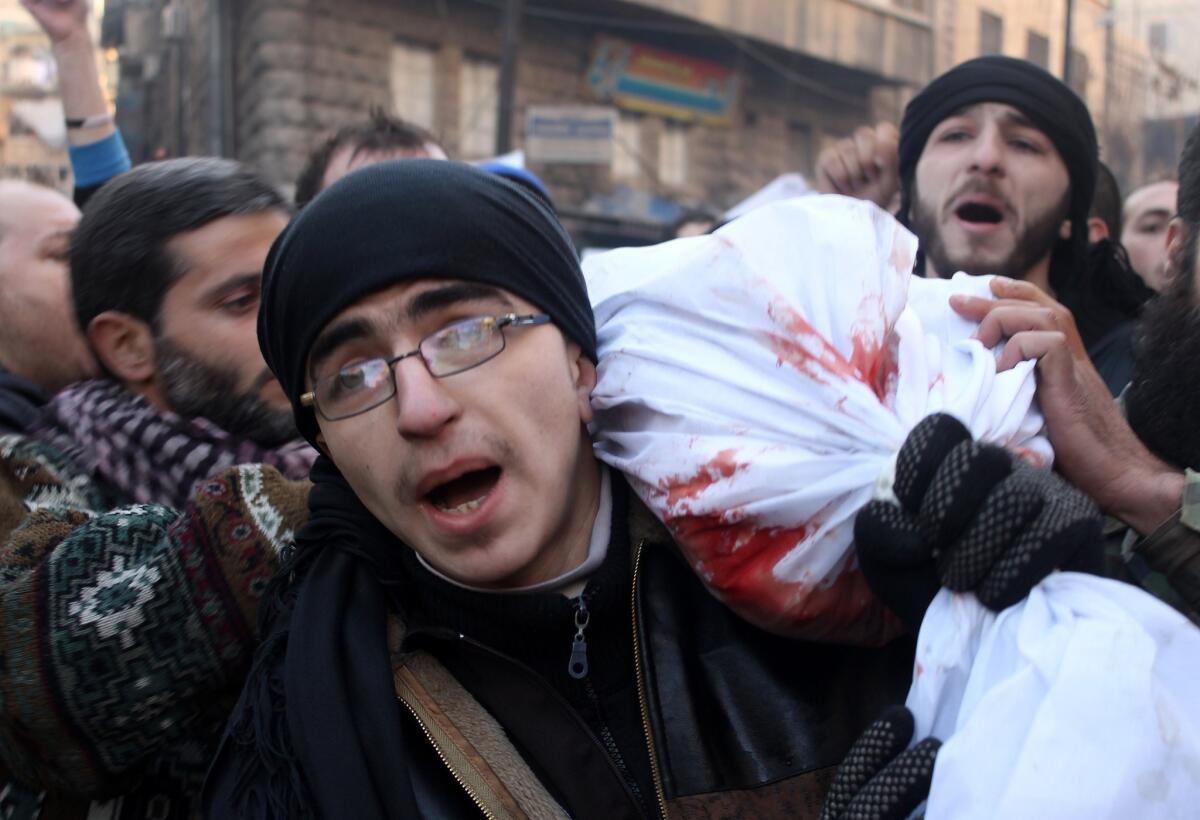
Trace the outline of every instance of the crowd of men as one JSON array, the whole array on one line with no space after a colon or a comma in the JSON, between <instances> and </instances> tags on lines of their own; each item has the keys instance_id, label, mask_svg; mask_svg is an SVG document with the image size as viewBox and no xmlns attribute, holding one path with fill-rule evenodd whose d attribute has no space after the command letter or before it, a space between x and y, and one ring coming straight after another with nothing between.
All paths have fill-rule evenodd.
<instances>
[{"instance_id":1,"label":"crowd of men","mask_svg":"<svg viewBox=\"0 0 1200 820\"><path fill-rule=\"evenodd\" d=\"M738 619L704 589L622 477L596 460L588 433L597 362L595 325L577 255L540 180L521 170L450 163L432 134L382 115L340 129L313 153L290 204L252 169L223 158L179 158L132 167L102 102L83 1L21 0L52 39L70 131L76 201L26 181L0 180L0 760L4 817L906 817L927 794L939 740L916 738L904 702L921 617L940 586L975 592L986 606L1003 610L1056 568L1107 574L1140 586L1200 621L1200 433L1190 415L1200 397L1189 367L1200 355L1200 132L1187 141L1176 181L1154 182L1122 198L1100 161L1091 115L1073 91L1033 64L1002 57L973 59L937 78L910 103L900 126L865 127L820 156L821 189L875 201L915 231L923 251L914 275L993 274L993 299L956 298L952 304L1000 354L998 368L1037 359L1037 396L1056 455L1056 475L1021 469L1009 452L977 443L949 416L930 417L911 434L898 456L895 504L872 502L856 523L859 559L873 590L910 631L884 646L816 645L766 633ZM716 214L695 212L686 232L712 230Z\"/></svg>"}]
</instances>

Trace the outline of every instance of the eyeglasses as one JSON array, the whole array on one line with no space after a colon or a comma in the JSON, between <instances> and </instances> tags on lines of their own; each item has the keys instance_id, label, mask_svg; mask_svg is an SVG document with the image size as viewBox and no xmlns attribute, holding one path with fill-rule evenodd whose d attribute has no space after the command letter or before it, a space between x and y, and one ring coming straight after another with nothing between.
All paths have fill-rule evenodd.
<instances>
[{"instance_id":1,"label":"eyeglasses","mask_svg":"<svg viewBox=\"0 0 1200 820\"><path fill-rule=\"evenodd\" d=\"M326 420L335 421L361 414L386 402L396 394L395 365L404 359L419 355L430 375L436 378L444 378L476 367L499 355L507 347L503 328L541 325L551 321L547 314L522 315L507 314L499 316L483 316L455 322L423 338L416 349L389 359L373 358L343 367L334 374L315 380L313 390L300 396L302 406L313 406Z\"/></svg>"}]
</instances>

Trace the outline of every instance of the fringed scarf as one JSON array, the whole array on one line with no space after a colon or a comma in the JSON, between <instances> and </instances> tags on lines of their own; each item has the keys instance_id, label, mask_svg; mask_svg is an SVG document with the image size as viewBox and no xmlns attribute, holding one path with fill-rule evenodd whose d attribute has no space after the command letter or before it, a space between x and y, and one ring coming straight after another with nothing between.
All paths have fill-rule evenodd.
<instances>
[{"instance_id":1,"label":"fringed scarf","mask_svg":"<svg viewBox=\"0 0 1200 820\"><path fill-rule=\"evenodd\" d=\"M54 396L30 431L31 436L52 446L131 502L161 504L182 510L196 483L234 465L255 463L272 465L289 479L304 479L317 453L307 442L298 439L271 450L223 431L202 418L186 419L170 412L157 410L113 380L101 379L75 384Z\"/></svg>"}]
</instances>

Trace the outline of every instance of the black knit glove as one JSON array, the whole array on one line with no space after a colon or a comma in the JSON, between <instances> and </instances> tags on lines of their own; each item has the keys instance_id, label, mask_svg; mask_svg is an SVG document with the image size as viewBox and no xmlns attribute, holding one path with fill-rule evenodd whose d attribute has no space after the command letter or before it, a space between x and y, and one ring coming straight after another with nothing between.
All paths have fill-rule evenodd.
<instances>
[{"instance_id":1,"label":"black knit glove","mask_svg":"<svg viewBox=\"0 0 1200 820\"><path fill-rule=\"evenodd\" d=\"M935 414L921 421L904 442L897 459L894 491L901 505L872 500L856 517L855 534L860 565L873 591L915 631L938 588L974 592L982 604L997 612L1015 604L1054 569L1103 573L1102 521L1092 500L1054 474L1025 464L999 446L975 443L964 425L949 415Z\"/></svg>"},{"instance_id":2,"label":"black knit glove","mask_svg":"<svg viewBox=\"0 0 1200 820\"><path fill-rule=\"evenodd\" d=\"M928 797L936 756L942 744L936 738L927 738L906 750L914 732L914 718L907 708L897 705L889 707L857 740L842 763L826 797L820 820L904 820Z\"/></svg>"}]
</instances>

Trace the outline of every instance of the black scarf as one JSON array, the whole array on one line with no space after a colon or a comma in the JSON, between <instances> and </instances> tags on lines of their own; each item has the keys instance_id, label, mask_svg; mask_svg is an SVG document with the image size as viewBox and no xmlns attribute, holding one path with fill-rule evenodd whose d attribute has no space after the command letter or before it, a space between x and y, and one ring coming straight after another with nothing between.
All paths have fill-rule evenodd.
<instances>
[{"instance_id":1,"label":"black scarf","mask_svg":"<svg viewBox=\"0 0 1200 820\"><path fill-rule=\"evenodd\" d=\"M368 513L331 460L321 456L313 466L309 521L298 534L295 550L267 589L259 615L263 641L226 734L223 750L206 786L205 805L209 816L276 817L337 816L371 819L416 816L413 784L408 780L403 725L393 689L386 634L389 591L403 572L398 558L408 548ZM275 242L266 262L258 334L265 358L292 401L299 430L313 443L318 429L313 412L300 404L310 346L328 322L355 301L397 283L429 277L480 282L507 289L549 314L556 326L594 360L596 347L594 320L573 244L549 208L534 195L512 183L466 165L426 160L404 160L374 165L344 177L307 205Z\"/></svg>"},{"instance_id":2,"label":"black scarf","mask_svg":"<svg viewBox=\"0 0 1200 820\"><path fill-rule=\"evenodd\" d=\"M226 733L225 748L206 785L205 812L214 817L292 818L346 816L370 820L418 816L413 790L406 777L404 723L395 697L387 639L388 589L402 572L401 551L407 549L364 508L333 463L322 455L313 466L310 518L297 535L295 550L268 587L260 614L263 641Z\"/></svg>"}]
</instances>

